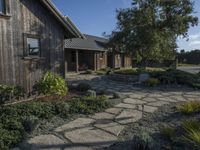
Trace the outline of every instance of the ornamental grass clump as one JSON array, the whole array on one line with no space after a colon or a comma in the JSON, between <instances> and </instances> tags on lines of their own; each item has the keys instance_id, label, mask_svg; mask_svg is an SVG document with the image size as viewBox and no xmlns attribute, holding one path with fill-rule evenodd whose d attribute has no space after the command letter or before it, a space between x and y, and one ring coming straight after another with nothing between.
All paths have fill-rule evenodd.
<instances>
[{"instance_id":1,"label":"ornamental grass clump","mask_svg":"<svg viewBox=\"0 0 200 150\"><path fill-rule=\"evenodd\" d=\"M185 131L185 134L183 135L183 139L191 144L196 146L196 147L200 148L200 122L196 120L187 120L189 121L185 121L182 126Z\"/></svg>"},{"instance_id":2,"label":"ornamental grass clump","mask_svg":"<svg viewBox=\"0 0 200 150\"><path fill-rule=\"evenodd\" d=\"M63 97L67 95L68 91L68 89L65 82L64 78L56 74L49 72L47 72L42 79L35 84L33 88L35 92L37 92L39 94L50 95L54 95L63 96Z\"/></svg>"},{"instance_id":3,"label":"ornamental grass clump","mask_svg":"<svg viewBox=\"0 0 200 150\"><path fill-rule=\"evenodd\" d=\"M184 114L188 115L193 113L197 113L200 112L200 101L191 101L186 103L185 103L180 106L177 107L178 111Z\"/></svg>"}]
</instances>

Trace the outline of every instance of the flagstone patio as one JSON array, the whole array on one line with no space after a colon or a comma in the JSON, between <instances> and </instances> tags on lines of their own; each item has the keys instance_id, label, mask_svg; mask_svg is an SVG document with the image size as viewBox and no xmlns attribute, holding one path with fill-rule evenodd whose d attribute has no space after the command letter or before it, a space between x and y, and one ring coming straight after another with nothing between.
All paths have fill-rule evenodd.
<instances>
[{"instance_id":1,"label":"flagstone patio","mask_svg":"<svg viewBox=\"0 0 200 150\"><path fill-rule=\"evenodd\" d=\"M86 118L78 118L66 124L55 129L52 134L46 135L41 135L33 138L27 141L30 150L42 149L43 150L69 150L84 150L101 149L106 146L108 146L120 140L118 137L121 131L128 125L137 121L147 114L152 113L157 110L160 106L172 103L175 103L193 100L200 100L200 92L194 90L190 88L175 87L175 88L170 87L158 88L146 88L134 86L133 85L110 81L106 79L100 77L96 78L95 76L86 78L86 76L81 76L77 78L73 77L69 79L71 82L86 82L90 83L93 89L98 90L103 90L111 92L118 92L124 96L122 102L108 109L103 112L97 113L93 115Z\"/></svg>"}]
</instances>

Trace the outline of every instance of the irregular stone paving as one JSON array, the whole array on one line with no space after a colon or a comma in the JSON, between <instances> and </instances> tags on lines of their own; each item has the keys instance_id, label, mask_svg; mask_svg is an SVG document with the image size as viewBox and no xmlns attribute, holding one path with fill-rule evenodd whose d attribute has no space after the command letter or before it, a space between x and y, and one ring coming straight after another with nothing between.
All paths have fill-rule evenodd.
<instances>
[{"instance_id":1,"label":"irregular stone paving","mask_svg":"<svg viewBox=\"0 0 200 150\"><path fill-rule=\"evenodd\" d=\"M134 87L133 85L110 81L105 79L97 78L87 75L89 76L74 76L68 79L74 82L85 82L90 83L94 90L103 90L111 92L118 92L124 96L122 102L113 107L108 109L103 112L97 113L95 115L84 118L79 118L55 129L54 133L47 135L41 135L33 138L27 141L29 145L29 150L36 150L40 149L44 150L48 149L53 150L58 150L62 149L67 150L85 150L100 149L113 143L119 140L118 136L123 129L128 125L137 121L142 118L145 113L152 113L157 110L159 106L176 102L180 102L194 100L200 100L200 91L196 91L192 89L188 88L178 88L150 89L138 87Z\"/></svg>"}]
</instances>

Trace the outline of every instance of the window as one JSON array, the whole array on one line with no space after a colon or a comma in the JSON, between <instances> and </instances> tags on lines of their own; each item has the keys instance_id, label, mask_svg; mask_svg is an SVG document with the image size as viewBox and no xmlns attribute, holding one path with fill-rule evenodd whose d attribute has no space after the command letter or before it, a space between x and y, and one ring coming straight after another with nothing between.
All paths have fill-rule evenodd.
<instances>
[{"instance_id":1,"label":"window","mask_svg":"<svg viewBox=\"0 0 200 150\"><path fill-rule=\"evenodd\" d=\"M40 39L38 38L29 38L28 36L27 41L27 55L30 56L40 56Z\"/></svg>"},{"instance_id":2,"label":"window","mask_svg":"<svg viewBox=\"0 0 200 150\"><path fill-rule=\"evenodd\" d=\"M5 14L6 12L6 5L5 0L0 0L0 14Z\"/></svg>"}]
</instances>

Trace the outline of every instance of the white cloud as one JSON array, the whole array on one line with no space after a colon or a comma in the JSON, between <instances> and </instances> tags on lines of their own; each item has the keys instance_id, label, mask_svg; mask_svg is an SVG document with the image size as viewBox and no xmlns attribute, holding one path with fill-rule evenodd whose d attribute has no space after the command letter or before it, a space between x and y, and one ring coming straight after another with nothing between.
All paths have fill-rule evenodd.
<instances>
[{"instance_id":1,"label":"white cloud","mask_svg":"<svg viewBox=\"0 0 200 150\"><path fill-rule=\"evenodd\" d=\"M189 36L190 40L200 40L200 33L196 33L198 34L194 34Z\"/></svg>"},{"instance_id":2,"label":"white cloud","mask_svg":"<svg viewBox=\"0 0 200 150\"><path fill-rule=\"evenodd\" d=\"M193 34L189 36L189 46L193 47L194 48L200 48L200 31L199 33Z\"/></svg>"},{"instance_id":3,"label":"white cloud","mask_svg":"<svg viewBox=\"0 0 200 150\"><path fill-rule=\"evenodd\" d=\"M198 45L196 46L200 45L200 40L198 41L193 41L188 44L191 46L193 46Z\"/></svg>"},{"instance_id":4,"label":"white cloud","mask_svg":"<svg viewBox=\"0 0 200 150\"><path fill-rule=\"evenodd\" d=\"M181 38L181 36L178 40L179 49L178 47L179 50L183 49L188 50L200 49L200 32L198 32L196 33L190 34L189 37L189 41L185 41L187 40Z\"/></svg>"}]
</instances>

